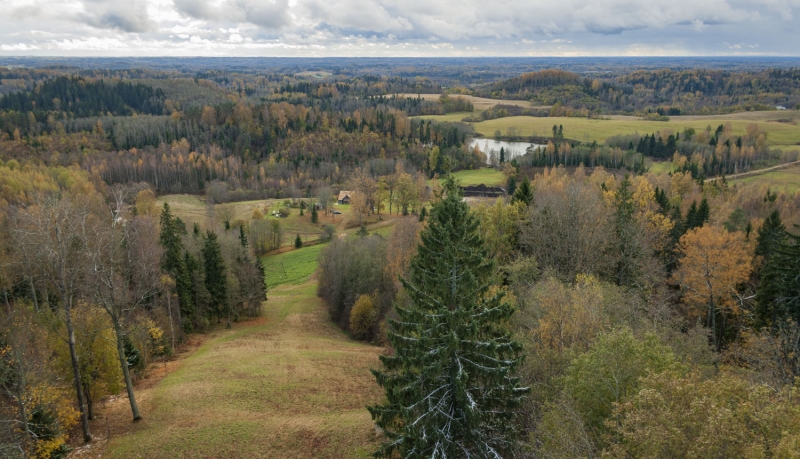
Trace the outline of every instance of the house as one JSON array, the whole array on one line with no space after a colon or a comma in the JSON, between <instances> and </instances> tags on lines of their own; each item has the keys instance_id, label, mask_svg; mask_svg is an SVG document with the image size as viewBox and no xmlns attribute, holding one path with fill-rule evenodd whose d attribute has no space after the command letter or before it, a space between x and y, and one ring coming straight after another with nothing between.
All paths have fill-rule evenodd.
<instances>
[{"instance_id":1,"label":"house","mask_svg":"<svg viewBox=\"0 0 800 459\"><path fill-rule=\"evenodd\" d=\"M351 198L353 191L340 191L340 192L337 199L339 204L350 204Z\"/></svg>"}]
</instances>

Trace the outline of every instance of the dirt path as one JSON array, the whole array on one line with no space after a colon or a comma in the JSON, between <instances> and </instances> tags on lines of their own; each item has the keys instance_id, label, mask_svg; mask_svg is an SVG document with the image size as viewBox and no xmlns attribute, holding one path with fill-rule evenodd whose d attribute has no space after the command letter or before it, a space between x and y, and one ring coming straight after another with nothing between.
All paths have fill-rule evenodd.
<instances>
[{"instance_id":1,"label":"dirt path","mask_svg":"<svg viewBox=\"0 0 800 459\"><path fill-rule=\"evenodd\" d=\"M110 442L100 441L87 450L74 452L72 457L143 458L355 458L370 456L378 440L366 406L380 400L382 394L368 370L377 366L381 349L351 340L330 322L321 300L315 295L316 283L311 280L301 285L282 285L271 290L264 320L217 332L193 353L180 361L176 369L152 386L140 389L138 395L145 420L135 424L127 421L123 398L109 405L101 414L110 420L121 418L128 432L113 434ZM102 431L102 420L95 430Z\"/></svg>"}]
</instances>

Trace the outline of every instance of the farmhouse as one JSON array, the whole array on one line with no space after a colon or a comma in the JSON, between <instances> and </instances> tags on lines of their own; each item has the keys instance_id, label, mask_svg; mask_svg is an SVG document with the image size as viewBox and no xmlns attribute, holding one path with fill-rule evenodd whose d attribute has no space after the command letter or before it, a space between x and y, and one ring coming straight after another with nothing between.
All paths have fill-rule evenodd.
<instances>
[{"instance_id":1,"label":"farmhouse","mask_svg":"<svg viewBox=\"0 0 800 459\"><path fill-rule=\"evenodd\" d=\"M351 198L351 197L353 193L352 191L340 191L340 192L338 196L338 203L341 204L350 204Z\"/></svg>"}]
</instances>

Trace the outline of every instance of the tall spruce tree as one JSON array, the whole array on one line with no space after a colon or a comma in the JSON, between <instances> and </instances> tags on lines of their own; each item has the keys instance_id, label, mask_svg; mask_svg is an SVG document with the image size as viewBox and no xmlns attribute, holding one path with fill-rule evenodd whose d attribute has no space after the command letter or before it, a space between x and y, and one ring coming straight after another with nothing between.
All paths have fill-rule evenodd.
<instances>
[{"instance_id":1,"label":"tall spruce tree","mask_svg":"<svg viewBox=\"0 0 800 459\"><path fill-rule=\"evenodd\" d=\"M220 246L217 240L217 235L211 231L207 231L207 236L202 250L203 262L203 266L205 274L204 282L210 298L210 303L220 323L223 310L227 304L227 286L224 262L221 252ZM228 320L230 324L230 318L228 315Z\"/></svg>"},{"instance_id":2,"label":"tall spruce tree","mask_svg":"<svg viewBox=\"0 0 800 459\"><path fill-rule=\"evenodd\" d=\"M756 304L755 313L757 326L775 326L778 319L779 312L777 303L778 297L782 295L786 282L784 278L784 265L789 262L784 255L786 251L787 233L777 209L768 217L758 231L755 251L755 255L762 257L761 268L757 271L758 281L755 300Z\"/></svg>"},{"instance_id":3,"label":"tall spruce tree","mask_svg":"<svg viewBox=\"0 0 800 459\"><path fill-rule=\"evenodd\" d=\"M161 227L160 238L160 243L164 249L162 261L162 268L174 279L176 292L179 303L179 320L184 331L191 331L195 315L191 277L184 262L184 246L180 234L180 229L176 219L172 217L169 205L165 201L160 220Z\"/></svg>"},{"instance_id":4,"label":"tall spruce tree","mask_svg":"<svg viewBox=\"0 0 800 459\"><path fill-rule=\"evenodd\" d=\"M385 369L372 372L386 393L387 403L368 407L377 425L385 431L389 439L375 455L379 457L430 458L498 458L512 454L516 446L517 431L515 427L513 409L518 406L527 389L520 387L515 371L521 360L521 345L514 341L502 325L513 313L512 305L504 301L502 291L490 291L495 273L495 265L478 231L479 221L462 199L463 193L451 177L444 186L446 197L434 206L430 213L429 224L422 233L417 256L412 260L409 279L401 279L410 300L410 306L397 308L398 320L392 320L388 337L395 351L394 355L380 357Z\"/></svg>"},{"instance_id":5,"label":"tall spruce tree","mask_svg":"<svg viewBox=\"0 0 800 459\"><path fill-rule=\"evenodd\" d=\"M636 209L633 197L632 185L629 175L626 174L617 191L615 198L615 215L614 228L618 257L615 266L615 277L618 285L629 287L637 283L642 272L645 252L638 237L639 229L634 214Z\"/></svg>"},{"instance_id":6,"label":"tall spruce tree","mask_svg":"<svg viewBox=\"0 0 800 459\"><path fill-rule=\"evenodd\" d=\"M311 219L311 223L315 223L314 224L318 223L318 215L317 208L316 204L312 206Z\"/></svg>"}]
</instances>

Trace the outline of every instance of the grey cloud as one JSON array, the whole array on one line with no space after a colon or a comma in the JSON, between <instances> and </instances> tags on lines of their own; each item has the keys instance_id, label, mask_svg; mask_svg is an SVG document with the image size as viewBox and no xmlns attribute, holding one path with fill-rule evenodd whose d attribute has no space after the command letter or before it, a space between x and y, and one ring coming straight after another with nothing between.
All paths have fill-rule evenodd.
<instances>
[{"instance_id":1,"label":"grey cloud","mask_svg":"<svg viewBox=\"0 0 800 459\"><path fill-rule=\"evenodd\" d=\"M291 20L289 16L289 6L287 0L227 0L217 5L212 5L206 0L173 0L175 6L179 12L193 18L228 23L249 23L266 29L277 30L289 24Z\"/></svg>"},{"instance_id":2,"label":"grey cloud","mask_svg":"<svg viewBox=\"0 0 800 459\"><path fill-rule=\"evenodd\" d=\"M106 1L100 0L83 0L85 13L78 15L78 20L83 21L96 28L120 30L124 32L132 32L139 33L153 30L155 25L149 16L146 7L146 2L142 0L130 0L120 1L110 0Z\"/></svg>"}]
</instances>

